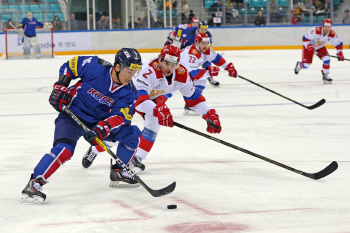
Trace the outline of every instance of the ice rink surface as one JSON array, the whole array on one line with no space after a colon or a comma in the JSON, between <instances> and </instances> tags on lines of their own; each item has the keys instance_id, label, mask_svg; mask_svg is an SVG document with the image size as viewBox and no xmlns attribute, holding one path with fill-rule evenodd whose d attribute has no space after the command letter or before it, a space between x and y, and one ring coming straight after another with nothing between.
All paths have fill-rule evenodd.
<instances>
[{"instance_id":1,"label":"ice rink surface","mask_svg":"<svg viewBox=\"0 0 350 233\"><path fill-rule=\"evenodd\" d=\"M145 161L146 169L140 176L152 189L162 188L176 180L177 186L174 192L164 197L154 198L142 187L131 189L117 189L108 187L110 156L106 153L101 154L89 169L82 169L81 160L89 145L83 138L78 143L74 156L58 169L43 188L48 199L41 205L26 205L16 203L34 168L45 153L49 152L52 146L54 123L57 114L48 102L53 83L57 81L59 67L73 56L59 56L54 59L32 60L0 60L0 66L1 140L0 173L1 188L0 195L0 232L130 232L199 233L206 232L313 233L350 233L350 122L350 62L331 59L331 71L332 85L324 85L321 79L321 62L316 56L310 68L294 75L295 62L301 59L301 50L262 50L258 51L225 51L223 57L228 61L232 61L240 75L306 105L311 105L324 98L328 102L317 109L309 110L293 103L239 78L230 78L223 69L217 79L221 84L220 89L208 85L203 93L209 105L218 111L223 129L222 133L214 136L233 144L306 172L314 173L321 170L333 161L337 161L340 167L332 174L320 180L313 180L179 128L162 128L152 151ZM201 117L183 116L184 102L179 92L167 102L175 121L205 133L206 123ZM135 114L134 122L142 131L143 125L141 117ZM114 55L101 55L101 57L113 63ZM144 60L158 56L150 53L142 55ZM177 210L167 210L168 204L177 204ZM350 52L344 51L345 58ZM329 53L335 55L335 49Z\"/></svg>"}]
</instances>

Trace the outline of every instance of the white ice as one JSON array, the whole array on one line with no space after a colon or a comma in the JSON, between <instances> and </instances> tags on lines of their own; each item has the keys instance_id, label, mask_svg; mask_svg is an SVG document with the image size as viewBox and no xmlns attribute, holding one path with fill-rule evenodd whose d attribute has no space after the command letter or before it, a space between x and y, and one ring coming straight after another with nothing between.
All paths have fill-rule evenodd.
<instances>
[{"instance_id":1,"label":"white ice","mask_svg":"<svg viewBox=\"0 0 350 233\"><path fill-rule=\"evenodd\" d=\"M303 171L313 173L321 170L333 161L337 161L340 167L332 174L320 180L313 180L179 128L162 128L153 149L145 161L146 169L140 176L152 189L159 189L176 180L177 186L174 192L164 197L154 198L142 187L131 189L114 189L109 187L109 170L110 156L106 153L101 154L89 169L82 169L81 160L88 147L88 143L82 139L78 143L74 156L56 171L43 188L48 198L42 205L25 205L16 203L34 168L45 153L49 152L52 146L54 123L57 114L47 101L53 85L58 78L59 67L73 56L59 56L54 59L30 60L0 60L0 127L1 131L0 172L0 232L163 232L167 233L238 232L290 233L301 232L343 233L350 232L350 171L349 146L350 92L350 62L331 59L331 71L332 85L324 85L321 79L322 62L316 56L310 68L294 75L295 62L301 59L301 50L262 50L258 51L225 51L223 55L226 60L232 61L240 75L305 105L311 105L324 98L328 102L317 109L309 110L239 78L228 77L227 72L222 69L217 79L221 84L220 88L208 86L203 93L209 105L218 111L223 129L221 133L212 136ZM183 116L184 101L179 93L167 102L176 122L206 133L206 122L199 117ZM135 115L134 123L142 130L143 124L141 117ZM100 55L104 59L114 62L114 55ZM167 210L168 204L177 204L177 210ZM143 60L154 57L158 54L143 54ZM335 54L335 50L330 50L330 54ZM345 57L350 54L345 50Z\"/></svg>"}]
</instances>

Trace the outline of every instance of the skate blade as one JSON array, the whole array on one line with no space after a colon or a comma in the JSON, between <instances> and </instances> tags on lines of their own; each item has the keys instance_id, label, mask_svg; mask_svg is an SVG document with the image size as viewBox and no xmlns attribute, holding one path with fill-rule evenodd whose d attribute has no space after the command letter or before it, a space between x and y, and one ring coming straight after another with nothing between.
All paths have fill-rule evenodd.
<instances>
[{"instance_id":1,"label":"skate blade","mask_svg":"<svg viewBox=\"0 0 350 233\"><path fill-rule=\"evenodd\" d=\"M328 82L330 81L324 81L326 80L322 81L325 83L323 84L332 84L332 81Z\"/></svg>"},{"instance_id":2,"label":"skate blade","mask_svg":"<svg viewBox=\"0 0 350 233\"><path fill-rule=\"evenodd\" d=\"M183 115L192 116L199 116L200 114L194 111L188 110L184 110Z\"/></svg>"},{"instance_id":3,"label":"skate blade","mask_svg":"<svg viewBox=\"0 0 350 233\"><path fill-rule=\"evenodd\" d=\"M210 83L212 87L219 88L220 88L220 84L217 85Z\"/></svg>"},{"instance_id":4,"label":"skate blade","mask_svg":"<svg viewBox=\"0 0 350 233\"><path fill-rule=\"evenodd\" d=\"M36 196L34 194L33 198L26 194L22 194L22 196L18 201L18 203L25 204L39 204L39 205L45 200L42 197Z\"/></svg>"},{"instance_id":5,"label":"skate blade","mask_svg":"<svg viewBox=\"0 0 350 233\"><path fill-rule=\"evenodd\" d=\"M110 181L109 187L116 188L135 188L141 186L139 183L133 184L128 184L124 182L120 181Z\"/></svg>"}]
</instances>

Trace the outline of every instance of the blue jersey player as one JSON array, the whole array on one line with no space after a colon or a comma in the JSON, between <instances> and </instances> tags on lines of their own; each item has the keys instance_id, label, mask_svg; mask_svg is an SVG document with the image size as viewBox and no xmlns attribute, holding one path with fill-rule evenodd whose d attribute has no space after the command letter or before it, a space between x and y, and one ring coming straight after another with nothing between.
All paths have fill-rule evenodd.
<instances>
[{"instance_id":1,"label":"blue jersey player","mask_svg":"<svg viewBox=\"0 0 350 233\"><path fill-rule=\"evenodd\" d=\"M138 98L138 94L132 82L132 77L141 69L142 63L140 55L135 49L123 48L116 54L114 65L95 56L77 56L62 65L59 72L59 81L54 84L49 100L50 104L60 113L56 119L53 146L51 151L44 155L35 168L27 185L23 190L20 202L25 203L41 203L46 199L46 195L42 192L42 186L48 183L48 178L63 164L73 156L78 139L82 136L92 145L96 145L94 138L97 137L101 140L107 141L113 144L118 142L117 155L126 165L130 162L138 146L141 133L138 127L130 125L135 103ZM132 176L118 164L111 165L111 180L116 187L139 186ZM62 105L67 105L70 109L91 131L85 132L69 115L62 111ZM81 78L75 85L69 87L71 80Z\"/></svg>"},{"instance_id":2,"label":"blue jersey player","mask_svg":"<svg viewBox=\"0 0 350 233\"><path fill-rule=\"evenodd\" d=\"M37 26L42 27L45 25L41 22L39 22L36 18L32 17L32 13L28 12L30 13L27 13L27 17L23 19L19 26L23 29L24 33L24 36L21 32L20 34L19 32L18 45L21 45L20 42L23 41L24 58L29 58L30 56L30 51L32 45L34 53L34 54L36 58L40 58L41 56L41 52L39 43L40 43L36 36L36 28Z\"/></svg>"}]
</instances>

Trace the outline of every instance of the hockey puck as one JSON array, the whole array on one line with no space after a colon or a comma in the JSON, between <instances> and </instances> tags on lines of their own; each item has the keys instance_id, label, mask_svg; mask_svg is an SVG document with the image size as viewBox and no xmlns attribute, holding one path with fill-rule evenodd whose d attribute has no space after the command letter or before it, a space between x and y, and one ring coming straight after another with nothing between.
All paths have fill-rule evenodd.
<instances>
[{"instance_id":1,"label":"hockey puck","mask_svg":"<svg viewBox=\"0 0 350 233\"><path fill-rule=\"evenodd\" d=\"M177 207L177 205L168 205L167 208L170 209L176 209Z\"/></svg>"}]
</instances>

